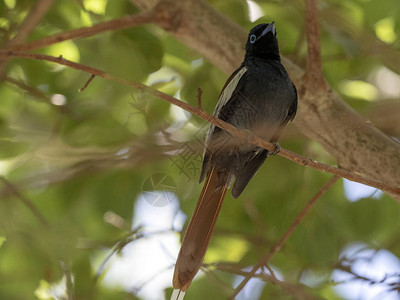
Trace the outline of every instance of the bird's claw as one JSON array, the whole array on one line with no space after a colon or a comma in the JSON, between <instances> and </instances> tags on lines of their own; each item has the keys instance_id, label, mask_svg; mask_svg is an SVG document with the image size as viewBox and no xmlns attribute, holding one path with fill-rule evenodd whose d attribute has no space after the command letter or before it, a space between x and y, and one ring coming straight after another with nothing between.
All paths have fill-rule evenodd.
<instances>
[{"instance_id":1,"label":"bird's claw","mask_svg":"<svg viewBox=\"0 0 400 300\"><path fill-rule=\"evenodd\" d=\"M279 153L281 149L280 145L278 144L280 143L275 142L273 143L275 147L273 151L268 154L271 155L275 155Z\"/></svg>"}]
</instances>

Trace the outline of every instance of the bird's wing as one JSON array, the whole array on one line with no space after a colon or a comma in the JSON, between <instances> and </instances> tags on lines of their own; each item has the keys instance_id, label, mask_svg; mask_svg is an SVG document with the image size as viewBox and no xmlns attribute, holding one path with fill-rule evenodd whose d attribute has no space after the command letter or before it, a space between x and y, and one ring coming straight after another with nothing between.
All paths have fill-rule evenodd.
<instances>
[{"instance_id":1,"label":"bird's wing","mask_svg":"<svg viewBox=\"0 0 400 300\"><path fill-rule=\"evenodd\" d=\"M254 152L253 158L249 159L242 170L238 174L232 189L232 195L234 198L238 198L245 188L249 182L259 169L266 159L268 155L268 150L263 149L258 147Z\"/></svg>"},{"instance_id":2,"label":"bird's wing","mask_svg":"<svg viewBox=\"0 0 400 300\"><path fill-rule=\"evenodd\" d=\"M247 66L242 65L232 73L232 74L227 80L220 94L219 99L215 108L213 115L218 118L221 118L221 112L224 111L223 109L231 100L235 90L243 84L246 72L247 72ZM203 157L203 165L202 170L199 181L201 183L207 175L210 169L209 163L210 153L206 150L209 145L210 139L216 129L217 131L221 130L213 124L210 124L207 135L205 143L205 147Z\"/></svg>"}]
</instances>

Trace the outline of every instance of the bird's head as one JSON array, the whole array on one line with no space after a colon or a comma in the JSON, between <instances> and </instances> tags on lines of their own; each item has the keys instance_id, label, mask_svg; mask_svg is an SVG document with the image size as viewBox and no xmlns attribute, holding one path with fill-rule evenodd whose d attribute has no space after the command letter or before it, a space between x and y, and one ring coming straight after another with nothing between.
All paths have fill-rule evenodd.
<instances>
[{"instance_id":1,"label":"bird's head","mask_svg":"<svg viewBox=\"0 0 400 300\"><path fill-rule=\"evenodd\" d=\"M274 22L269 23L265 23L259 24L250 30L246 46L246 56L253 57L258 57L266 59L280 60L278 42L276 36L276 31Z\"/></svg>"}]
</instances>

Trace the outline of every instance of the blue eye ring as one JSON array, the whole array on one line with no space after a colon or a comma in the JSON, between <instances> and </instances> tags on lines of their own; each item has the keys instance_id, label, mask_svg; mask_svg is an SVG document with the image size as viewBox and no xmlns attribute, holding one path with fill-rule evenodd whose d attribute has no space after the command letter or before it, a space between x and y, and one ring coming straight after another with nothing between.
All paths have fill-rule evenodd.
<instances>
[{"instance_id":1,"label":"blue eye ring","mask_svg":"<svg viewBox=\"0 0 400 300\"><path fill-rule=\"evenodd\" d=\"M250 39L250 43L254 43L256 41L257 37L253 34L251 35L249 41Z\"/></svg>"}]
</instances>

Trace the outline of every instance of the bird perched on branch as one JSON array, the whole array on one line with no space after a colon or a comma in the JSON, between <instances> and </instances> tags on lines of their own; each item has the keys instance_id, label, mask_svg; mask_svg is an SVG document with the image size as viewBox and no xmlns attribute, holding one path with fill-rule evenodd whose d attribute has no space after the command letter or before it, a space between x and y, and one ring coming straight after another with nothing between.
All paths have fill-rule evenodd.
<instances>
[{"instance_id":1,"label":"bird perched on branch","mask_svg":"<svg viewBox=\"0 0 400 300\"><path fill-rule=\"evenodd\" d=\"M251 131L256 135L271 142L276 143L284 128L295 116L297 108L297 92L285 69L281 63L275 26L273 22L260 24L251 29L247 40L245 57L243 63L228 79L223 88L214 112L214 116L239 128ZM206 179L195 210L186 231L176 264L173 279L174 290L171 299L183 299L184 295L201 266L219 214L226 191L233 183L232 194L235 199L239 196L268 156L274 153L254 145L215 126L210 125L207 137L200 182ZM279 149L278 143L275 149Z\"/></svg>"}]
</instances>

